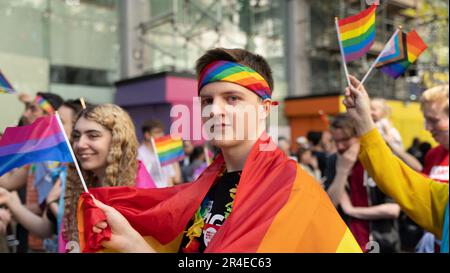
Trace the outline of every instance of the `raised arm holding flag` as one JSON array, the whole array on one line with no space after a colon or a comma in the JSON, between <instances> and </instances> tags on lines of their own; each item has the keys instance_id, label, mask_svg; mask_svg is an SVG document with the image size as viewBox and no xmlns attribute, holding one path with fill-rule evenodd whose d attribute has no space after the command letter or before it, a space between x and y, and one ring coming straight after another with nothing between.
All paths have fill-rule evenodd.
<instances>
[{"instance_id":1,"label":"raised arm holding flag","mask_svg":"<svg viewBox=\"0 0 450 273\"><path fill-rule=\"evenodd\" d=\"M339 46L341 53L342 61L348 85L350 85L349 73L348 72L347 63L351 61L356 60L364 56L370 49L375 42L376 26L375 22L376 16L376 5L372 5L372 6L358 14L342 19L335 17L335 23L338 39Z\"/></svg>"}]
</instances>

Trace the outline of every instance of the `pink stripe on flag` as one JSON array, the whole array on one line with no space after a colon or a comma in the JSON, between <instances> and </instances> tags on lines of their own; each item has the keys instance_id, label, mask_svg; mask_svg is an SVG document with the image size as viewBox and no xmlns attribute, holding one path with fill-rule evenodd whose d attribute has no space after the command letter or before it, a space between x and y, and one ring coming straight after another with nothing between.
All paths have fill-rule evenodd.
<instances>
[{"instance_id":1,"label":"pink stripe on flag","mask_svg":"<svg viewBox=\"0 0 450 273\"><path fill-rule=\"evenodd\" d=\"M46 138L61 132L55 115L49 115L49 116L43 117L36 120L33 124L24 126L16 127L9 127L5 130L3 138L0 141L0 146L5 146L13 144L16 144L35 139L39 139Z\"/></svg>"},{"instance_id":2,"label":"pink stripe on flag","mask_svg":"<svg viewBox=\"0 0 450 273\"><path fill-rule=\"evenodd\" d=\"M0 146L0 157L12 154L26 153L50 148L59 144L60 143L65 141L64 134L63 136L62 132L57 134L49 136L45 138L37 139L33 139L23 142L9 145L5 146Z\"/></svg>"}]
</instances>

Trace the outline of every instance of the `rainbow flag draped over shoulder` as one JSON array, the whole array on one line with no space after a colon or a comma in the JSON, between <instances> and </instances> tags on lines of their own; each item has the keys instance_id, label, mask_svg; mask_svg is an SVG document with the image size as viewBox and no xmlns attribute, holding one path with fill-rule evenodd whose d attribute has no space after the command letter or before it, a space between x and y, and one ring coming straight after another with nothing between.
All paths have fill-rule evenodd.
<instances>
[{"instance_id":1,"label":"rainbow flag draped over shoulder","mask_svg":"<svg viewBox=\"0 0 450 273\"><path fill-rule=\"evenodd\" d=\"M73 162L71 155L62 130L55 115L50 115L37 119L33 124L19 127L10 127L6 129L3 136L0 141L0 176L15 168L31 163L46 161Z\"/></svg>"},{"instance_id":2,"label":"rainbow flag draped over shoulder","mask_svg":"<svg viewBox=\"0 0 450 273\"><path fill-rule=\"evenodd\" d=\"M406 59L400 61L392 62L382 66L377 67L384 73L395 79L399 78L400 76L404 74L411 64L415 62L420 55L427 49L427 46L415 30L413 30L406 35Z\"/></svg>"},{"instance_id":3,"label":"rainbow flag draped over shoulder","mask_svg":"<svg viewBox=\"0 0 450 273\"><path fill-rule=\"evenodd\" d=\"M232 252L261 253L276 252L286 253L293 252L361 252L360 247L332 204L327 195L316 181L302 170L294 161L288 159L281 150L261 151L260 148L268 144L275 145L268 137L263 137L255 144L245 164L233 203L233 210L218 232L213 237L205 251L210 253L215 252ZM144 238L158 251L174 252L178 251L183 233L189 221L194 215L216 178L223 169L224 160L222 155L218 155L214 161L202 174L197 181L168 188L145 190L127 187L94 188L90 193L97 199L117 209ZM102 250L100 242L109 238L111 231L107 229L101 234L92 233L92 226L105 218L104 214L94 205L90 195L83 194L78 205L78 222L81 248L86 252Z\"/></svg>"},{"instance_id":4,"label":"rainbow flag draped over shoulder","mask_svg":"<svg viewBox=\"0 0 450 273\"><path fill-rule=\"evenodd\" d=\"M344 56L347 63L360 58L366 54L370 49L375 41L376 27L375 23L376 13L376 5L372 5L371 7L358 14L342 19L338 20L339 32Z\"/></svg>"},{"instance_id":5,"label":"rainbow flag draped over shoulder","mask_svg":"<svg viewBox=\"0 0 450 273\"><path fill-rule=\"evenodd\" d=\"M0 94L3 93L13 94L16 93L16 92L12 86L1 71L0 72Z\"/></svg>"},{"instance_id":6,"label":"rainbow flag draped over shoulder","mask_svg":"<svg viewBox=\"0 0 450 273\"><path fill-rule=\"evenodd\" d=\"M181 138L173 138L169 135L163 137L155 139L154 140L156 151L158 155L160 162L161 166L165 166L182 160L185 156L183 148L183 143Z\"/></svg>"}]
</instances>

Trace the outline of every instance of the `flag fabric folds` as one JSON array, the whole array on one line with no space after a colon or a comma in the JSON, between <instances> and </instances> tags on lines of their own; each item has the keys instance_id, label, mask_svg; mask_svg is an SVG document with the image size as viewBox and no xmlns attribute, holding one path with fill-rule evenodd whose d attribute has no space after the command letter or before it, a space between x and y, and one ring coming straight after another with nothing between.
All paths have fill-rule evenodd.
<instances>
[{"instance_id":1,"label":"flag fabric folds","mask_svg":"<svg viewBox=\"0 0 450 273\"><path fill-rule=\"evenodd\" d=\"M375 20L376 16L376 5L372 5L372 6L358 14L342 19L338 20L339 32L346 64L347 63L360 58L368 52L374 43L375 40L376 28Z\"/></svg>"},{"instance_id":2,"label":"flag fabric folds","mask_svg":"<svg viewBox=\"0 0 450 273\"><path fill-rule=\"evenodd\" d=\"M158 155L160 162L161 166L165 166L182 160L185 156L183 148L183 143L181 138L173 138L169 135L163 137L155 139L154 140L156 151Z\"/></svg>"},{"instance_id":3,"label":"flag fabric folds","mask_svg":"<svg viewBox=\"0 0 450 273\"><path fill-rule=\"evenodd\" d=\"M0 143L0 176L15 168L31 163L46 161L73 162L68 145L65 140L64 133L58 123L56 115L49 115L44 117L37 119L33 124L19 127L10 127L6 129Z\"/></svg>"},{"instance_id":4,"label":"flag fabric folds","mask_svg":"<svg viewBox=\"0 0 450 273\"><path fill-rule=\"evenodd\" d=\"M386 48L385 52L381 55L375 67L379 67L392 63L405 60L407 59L407 47L406 49L407 43L406 34L402 31L398 31L396 35L391 39L389 43L385 46Z\"/></svg>"},{"instance_id":5,"label":"flag fabric folds","mask_svg":"<svg viewBox=\"0 0 450 273\"><path fill-rule=\"evenodd\" d=\"M12 86L1 71L0 72L0 94L3 93L7 93L12 94L16 93L16 92Z\"/></svg>"},{"instance_id":6,"label":"flag fabric folds","mask_svg":"<svg viewBox=\"0 0 450 273\"><path fill-rule=\"evenodd\" d=\"M382 72L395 79L399 78L400 76L404 74L411 64L415 62L420 55L427 49L427 46L415 30L413 30L406 35L406 58L403 60L395 62L379 67Z\"/></svg>"},{"instance_id":7,"label":"flag fabric folds","mask_svg":"<svg viewBox=\"0 0 450 273\"><path fill-rule=\"evenodd\" d=\"M269 151L259 150L263 145L274 144L266 135L256 143L249 155L243 170L233 205L232 212L206 248L205 252L329 252L362 252L358 244L318 182L308 175L293 161L288 159L281 150ZM223 156L219 154L214 161L195 182L183 184L175 187L155 189L140 189L125 187L93 188L89 191L95 198L117 209L142 236L157 250L178 251L181 235L224 166ZM110 230L106 229L103 234L92 233L92 226L105 219L99 208L95 207L89 194L83 194L78 205L78 219L80 242L83 251L88 252L102 249L100 243L111 235Z\"/></svg>"}]
</instances>

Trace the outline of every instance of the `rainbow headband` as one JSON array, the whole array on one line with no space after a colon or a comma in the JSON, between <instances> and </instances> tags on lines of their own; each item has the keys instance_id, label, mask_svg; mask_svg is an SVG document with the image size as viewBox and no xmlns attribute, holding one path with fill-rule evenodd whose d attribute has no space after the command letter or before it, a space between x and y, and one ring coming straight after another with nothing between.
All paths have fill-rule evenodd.
<instances>
[{"instance_id":1,"label":"rainbow headband","mask_svg":"<svg viewBox=\"0 0 450 273\"><path fill-rule=\"evenodd\" d=\"M234 62L226 61L214 61L205 67L200 74L198 85L198 93L206 85L210 83L222 81L225 82L229 82L237 84L246 88L253 92L263 99L270 99L272 93L267 82L259 73L248 67Z\"/></svg>"},{"instance_id":2,"label":"rainbow headband","mask_svg":"<svg viewBox=\"0 0 450 273\"><path fill-rule=\"evenodd\" d=\"M37 103L41 109L42 109L48 113L49 114L50 114L54 113L54 109L50 103L41 96L37 95L35 99L35 103Z\"/></svg>"}]
</instances>

